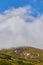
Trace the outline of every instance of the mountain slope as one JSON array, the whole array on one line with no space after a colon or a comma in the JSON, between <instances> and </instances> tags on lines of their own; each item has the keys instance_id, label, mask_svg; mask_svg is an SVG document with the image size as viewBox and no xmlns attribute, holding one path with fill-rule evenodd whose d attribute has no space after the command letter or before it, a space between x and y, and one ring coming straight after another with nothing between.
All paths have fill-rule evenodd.
<instances>
[{"instance_id":1,"label":"mountain slope","mask_svg":"<svg viewBox=\"0 0 43 65\"><path fill-rule=\"evenodd\" d=\"M43 65L43 50L31 47L20 47L18 48L13 48L0 50L0 65Z\"/></svg>"}]
</instances>

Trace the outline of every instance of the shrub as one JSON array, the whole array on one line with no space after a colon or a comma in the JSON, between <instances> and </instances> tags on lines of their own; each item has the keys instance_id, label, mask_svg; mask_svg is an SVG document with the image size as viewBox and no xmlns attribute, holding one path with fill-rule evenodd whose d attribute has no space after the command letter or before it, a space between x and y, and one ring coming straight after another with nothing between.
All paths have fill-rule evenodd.
<instances>
[{"instance_id":1,"label":"shrub","mask_svg":"<svg viewBox=\"0 0 43 65\"><path fill-rule=\"evenodd\" d=\"M0 63L0 65L13 65L9 62L1 60Z\"/></svg>"}]
</instances>

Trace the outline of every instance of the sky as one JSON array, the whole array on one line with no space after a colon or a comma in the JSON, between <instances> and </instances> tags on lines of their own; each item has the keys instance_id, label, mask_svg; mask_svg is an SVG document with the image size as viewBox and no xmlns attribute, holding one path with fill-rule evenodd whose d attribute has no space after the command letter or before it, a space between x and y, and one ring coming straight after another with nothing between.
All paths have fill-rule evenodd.
<instances>
[{"instance_id":1,"label":"sky","mask_svg":"<svg viewBox=\"0 0 43 65\"><path fill-rule=\"evenodd\" d=\"M0 49L7 48L15 47L26 46L30 46L38 48L43 49L43 0L0 0Z\"/></svg>"}]
</instances>

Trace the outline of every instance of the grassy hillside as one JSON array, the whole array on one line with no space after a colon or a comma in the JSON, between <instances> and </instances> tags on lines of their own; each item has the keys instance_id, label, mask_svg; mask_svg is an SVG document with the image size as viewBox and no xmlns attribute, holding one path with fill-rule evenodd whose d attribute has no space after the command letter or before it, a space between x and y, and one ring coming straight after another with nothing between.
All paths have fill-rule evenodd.
<instances>
[{"instance_id":1,"label":"grassy hillside","mask_svg":"<svg viewBox=\"0 0 43 65\"><path fill-rule=\"evenodd\" d=\"M43 50L31 47L18 47L20 48L16 48L4 49L0 50L0 65L43 65Z\"/></svg>"}]
</instances>

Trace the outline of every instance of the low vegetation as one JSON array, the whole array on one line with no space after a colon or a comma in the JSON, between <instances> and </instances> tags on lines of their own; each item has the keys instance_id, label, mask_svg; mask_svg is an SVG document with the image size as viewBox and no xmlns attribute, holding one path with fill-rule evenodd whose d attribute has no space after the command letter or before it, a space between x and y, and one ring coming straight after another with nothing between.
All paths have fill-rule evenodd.
<instances>
[{"instance_id":1,"label":"low vegetation","mask_svg":"<svg viewBox=\"0 0 43 65\"><path fill-rule=\"evenodd\" d=\"M32 47L22 47L20 48L21 47L17 48L5 49L0 50L0 65L43 65L43 50L34 48Z\"/></svg>"}]
</instances>

